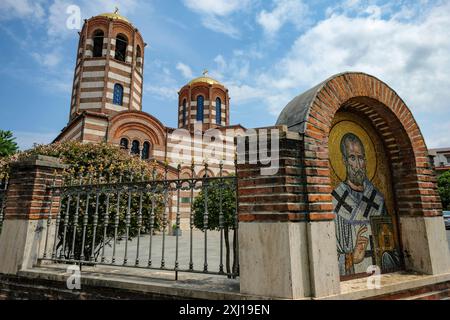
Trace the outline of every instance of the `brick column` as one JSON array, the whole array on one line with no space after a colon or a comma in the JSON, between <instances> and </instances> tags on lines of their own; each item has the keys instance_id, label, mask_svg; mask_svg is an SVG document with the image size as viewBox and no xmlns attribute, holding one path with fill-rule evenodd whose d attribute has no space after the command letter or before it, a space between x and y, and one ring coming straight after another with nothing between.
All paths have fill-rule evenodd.
<instances>
[{"instance_id":1,"label":"brick column","mask_svg":"<svg viewBox=\"0 0 450 320\"><path fill-rule=\"evenodd\" d=\"M427 198L423 197L421 201L436 202L432 204L429 204L430 212L423 212L423 216L417 215L401 215L399 218L401 242L403 251L405 266L406 270L433 275L450 273L450 254L446 232L443 218L441 214L442 207L437 187L437 177L434 166L434 160L428 156L426 183L419 183L419 190L430 193ZM408 190L405 192L410 196L418 192ZM437 214L432 211L437 209ZM422 176L421 179L426 179Z\"/></svg>"},{"instance_id":2,"label":"brick column","mask_svg":"<svg viewBox=\"0 0 450 320\"><path fill-rule=\"evenodd\" d=\"M244 293L268 297L294 299L335 294L339 292L339 275L336 252L336 244L333 221L311 221L308 202L307 185L303 154L303 137L298 133L287 131L286 126L279 126L279 171L272 175L261 175L261 168L265 166L260 164L248 164L249 155L248 144L254 137L247 138L245 151L246 163L237 165L239 214L240 291ZM320 199L314 200L320 203Z\"/></svg>"},{"instance_id":3,"label":"brick column","mask_svg":"<svg viewBox=\"0 0 450 320\"><path fill-rule=\"evenodd\" d=\"M11 164L10 181L6 197L5 219L0 237L0 273L7 274L16 274L20 270L32 267L37 261L37 257L42 257L46 239L48 251L52 250L55 228L54 222L59 208L59 197L53 196L47 188L53 184L60 185L61 181L61 174L64 167L57 158L37 155L22 161ZM48 224L49 214L53 216L52 223ZM47 238L47 226L49 231Z\"/></svg>"}]
</instances>

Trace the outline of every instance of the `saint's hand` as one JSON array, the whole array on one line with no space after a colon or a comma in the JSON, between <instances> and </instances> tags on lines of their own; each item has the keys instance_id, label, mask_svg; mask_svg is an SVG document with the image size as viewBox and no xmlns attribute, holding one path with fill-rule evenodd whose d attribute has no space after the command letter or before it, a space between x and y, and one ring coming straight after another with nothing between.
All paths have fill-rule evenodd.
<instances>
[{"instance_id":1,"label":"saint's hand","mask_svg":"<svg viewBox=\"0 0 450 320\"><path fill-rule=\"evenodd\" d=\"M357 235L356 244L353 253L353 264L357 264L363 261L363 260L365 256L365 252L369 241L370 240L366 237L362 235L368 230L367 226L363 226L358 230Z\"/></svg>"}]
</instances>

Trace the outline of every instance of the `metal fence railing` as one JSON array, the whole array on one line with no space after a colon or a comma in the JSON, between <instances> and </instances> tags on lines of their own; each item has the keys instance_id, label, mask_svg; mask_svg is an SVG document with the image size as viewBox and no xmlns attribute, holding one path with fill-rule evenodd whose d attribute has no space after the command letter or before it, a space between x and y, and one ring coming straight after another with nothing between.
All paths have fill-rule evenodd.
<instances>
[{"instance_id":1,"label":"metal fence railing","mask_svg":"<svg viewBox=\"0 0 450 320\"><path fill-rule=\"evenodd\" d=\"M6 179L2 180L0 180L0 233L1 233L3 225L4 218L5 216L6 196L7 189L8 185L8 180Z\"/></svg>"},{"instance_id":2,"label":"metal fence railing","mask_svg":"<svg viewBox=\"0 0 450 320\"><path fill-rule=\"evenodd\" d=\"M167 179L167 165L161 178L154 170L149 176L131 173L80 176L73 178L59 186L52 185L48 188L51 204L59 200L59 210L55 218L49 215L47 223L47 232L42 260L50 260L56 263L120 266L174 271L176 280L179 272L190 272L223 275L234 278L239 275L237 201L236 191L237 182L235 176L223 176L222 164L220 164L220 173L214 177L208 176L208 165L205 165L205 176L197 177L192 164L189 175L180 176L180 166L176 179ZM53 237L49 231L52 224L57 229Z\"/></svg>"}]
</instances>

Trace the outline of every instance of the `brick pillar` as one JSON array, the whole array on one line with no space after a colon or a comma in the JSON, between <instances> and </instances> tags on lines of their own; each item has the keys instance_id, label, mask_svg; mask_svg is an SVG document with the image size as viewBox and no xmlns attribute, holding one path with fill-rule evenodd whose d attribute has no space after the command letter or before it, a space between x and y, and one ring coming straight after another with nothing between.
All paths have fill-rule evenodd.
<instances>
[{"instance_id":1,"label":"brick pillar","mask_svg":"<svg viewBox=\"0 0 450 320\"><path fill-rule=\"evenodd\" d=\"M61 183L61 174L64 167L57 158L36 155L24 160L11 164L10 181L6 197L5 218L0 239L0 273L7 274L14 274L23 269L30 268L37 262L37 258L42 256L46 240L49 253L53 245L55 228L54 221L48 226L49 233L47 238L47 229L49 213L55 218L59 209L59 197L52 196L47 187L52 185L53 180L57 186Z\"/></svg>"},{"instance_id":2,"label":"brick pillar","mask_svg":"<svg viewBox=\"0 0 450 320\"><path fill-rule=\"evenodd\" d=\"M405 266L406 270L433 275L450 273L450 254L444 222L441 213L442 207L437 188L437 177L434 165L434 159L428 156L428 172L427 183L419 183L420 188L426 189L430 196L421 199L429 201L434 197L435 204L429 204L430 209L438 209L438 215L424 213L424 216L402 215L399 218L401 242L403 251ZM416 191L410 191L410 195L418 192Z\"/></svg>"},{"instance_id":3,"label":"brick pillar","mask_svg":"<svg viewBox=\"0 0 450 320\"><path fill-rule=\"evenodd\" d=\"M279 138L279 169L274 175L261 175L261 168L265 166L260 164L249 164L249 153L248 143L253 137L246 138L246 164L238 163L237 168L239 208L239 246L240 268L240 289L242 293L277 298L297 299L305 297L331 295L339 292L339 273L337 263L335 234L333 221L319 222L310 220L303 154L303 137L298 133L287 131L286 126L281 126ZM237 152L243 152L239 147ZM321 199L315 199L319 204Z\"/></svg>"}]
</instances>

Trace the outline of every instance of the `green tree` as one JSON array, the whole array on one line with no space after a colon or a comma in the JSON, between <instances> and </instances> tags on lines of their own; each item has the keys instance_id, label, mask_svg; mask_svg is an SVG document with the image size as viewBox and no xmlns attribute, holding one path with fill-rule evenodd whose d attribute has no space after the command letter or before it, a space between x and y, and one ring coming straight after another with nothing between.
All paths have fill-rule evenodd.
<instances>
[{"instance_id":1,"label":"green tree","mask_svg":"<svg viewBox=\"0 0 450 320\"><path fill-rule=\"evenodd\" d=\"M18 147L11 131L8 131L0 130L0 157L6 157L11 155L15 153L18 149Z\"/></svg>"},{"instance_id":2,"label":"green tree","mask_svg":"<svg viewBox=\"0 0 450 320\"><path fill-rule=\"evenodd\" d=\"M450 170L449 170L444 173L438 177L438 191L441 198L442 203L444 210L450 210Z\"/></svg>"},{"instance_id":3,"label":"green tree","mask_svg":"<svg viewBox=\"0 0 450 320\"><path fill-rule=\"evenodd\" d=\"M204 186L195 199L193 204L194 216L194 223L195 227L204 231L205 229L205 194L207 194L207 202L206 200L208 214L207 217L207 230L220 230L220 220L222 218L222 222L226 251L226 260L225 264L227 273L231 274L230 259L230 246L229 231L233 229L233 271L237 271L237 230L235 229L236 201L236 191L234 181L230 179L223 179L223 181L218 180L210 181ZM222 207L222 217L220 214Z\"/></svg>"},{"instance_id":4,"label":"green tree","mask_svg":"<svg viewBox=\"0 0 450 320\"><path fill-rule=\"evenodd\" d=\"M142 160L138 157L131 156L116 146L104 143L94 144L70 141L46 145L38 145L31 149L14 155L0 163L0 178L8 174L9 166L12 161L20 160L35 155L43 155L56 157L69 166L63 173L64 184L73 184L71 185L105 183L109 181L113 184L117 182L139 181L143 179L147 181L161 176L155 174L156 164L152 164ZM117 188L108 192L106 188L102 188L99 197L97 228L94 227L94 214L96 210L96 189L92 188L90 195L85 192L80 194L78 217L78 224L75 229L74 223L76 212L77 193L71 194L69 203L67 195L62 198L61 209L61 218L64 218L69 205L68 225L62 222L59 227L58 234L57 248L61 250L65 258L73 257L79 259L82 253L82 240L84 217L88 216L85 241L83 251L86 261L93 251L96 258L100 255L105 245L111 245L115 232L114 224L117 213L119 217L119 223L117 227L117 239L124 239L127 230L126 219L128 208L129 189L122 189L118 200ZM143 193L141 234L150 230L150 217L152 200L155 204L153 229L158 229L161 223L161 216L164 208L163 197L162 188ZM140 203L139 193L133 191L130 204L130 218L128 232L130 240L138 234L138 214ZM109 204L109 222L106 229L106 238L104 231L104 220L108 202ZM76 246L72 252L72 240L75 233ZM92 247L94 231L95 229L95 248ZM109 203L107 199L109 194Z\"/></svg>"}]
</instances>

